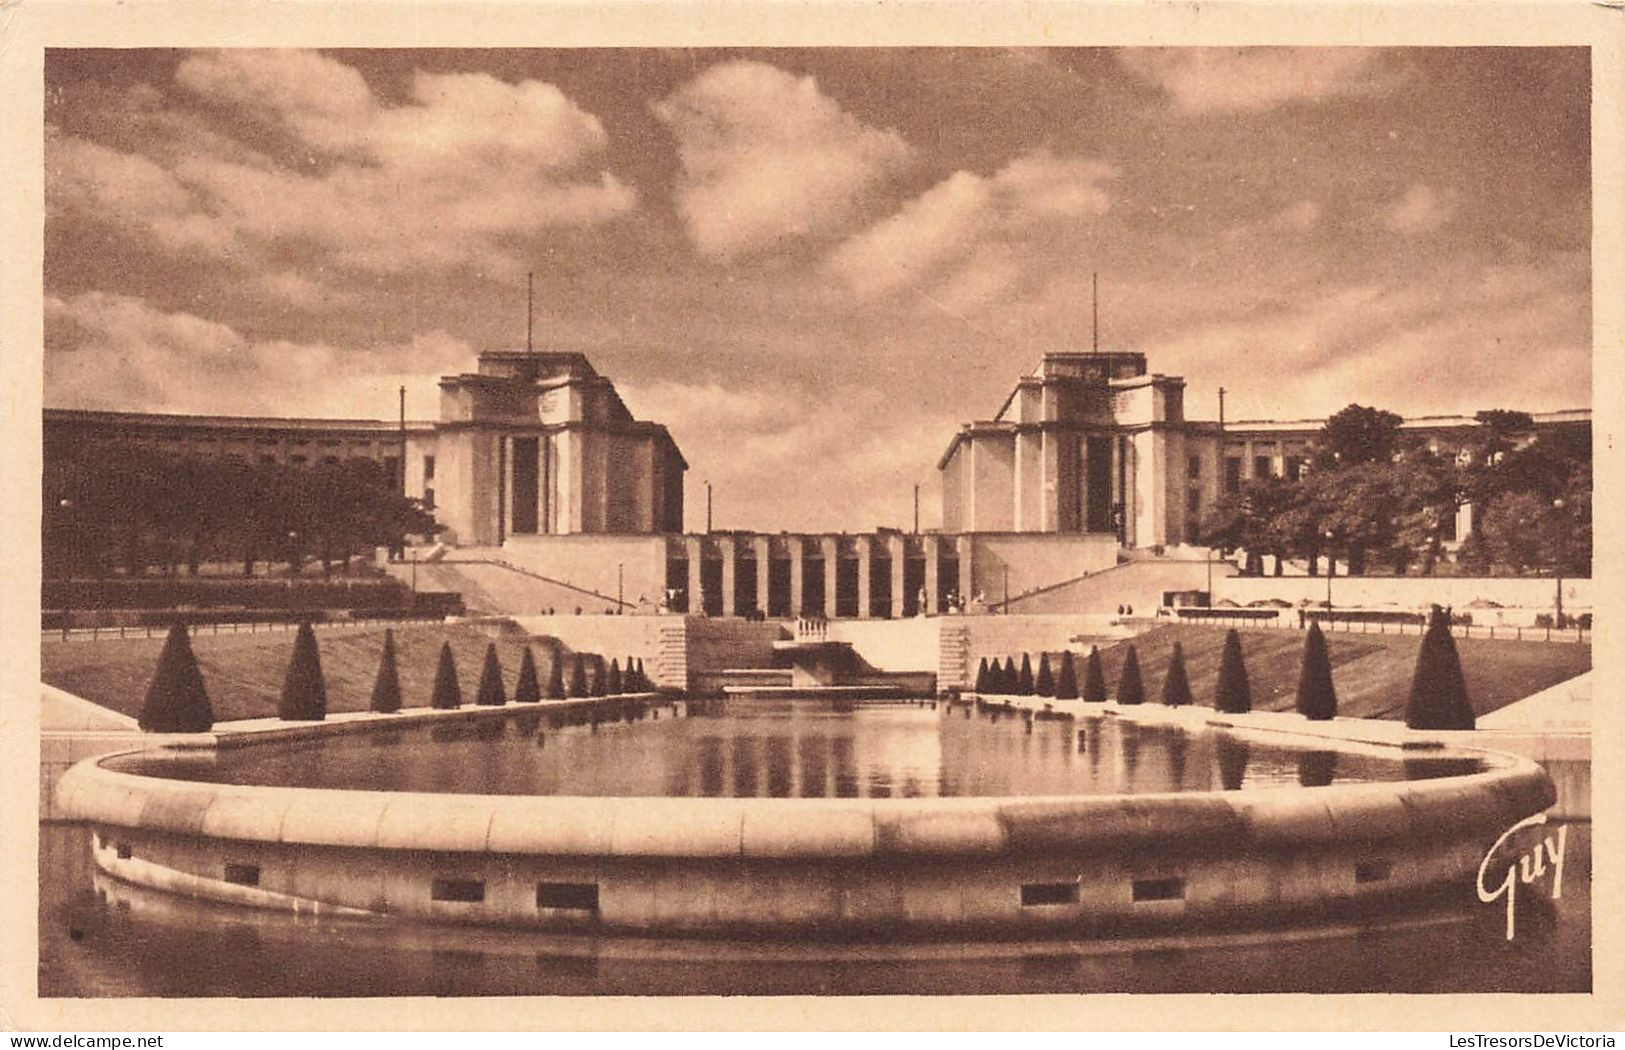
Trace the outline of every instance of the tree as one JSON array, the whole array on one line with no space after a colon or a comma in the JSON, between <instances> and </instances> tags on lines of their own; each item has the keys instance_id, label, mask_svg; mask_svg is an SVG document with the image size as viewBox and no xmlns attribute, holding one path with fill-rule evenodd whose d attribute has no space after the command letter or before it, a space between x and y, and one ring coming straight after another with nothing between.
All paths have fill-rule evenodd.
<instances>
[{"instance_id":1,"label":"tree","mask_svg":"<svg viewBox=\"0 0 1625 1050\"><path fill-rule=\"evenodd\" d=\"M1406 724L1414 730L1470 730L1475 728L1476 717L1469 700L1458 654L1449 630L1448 619L1437 605L1430 612L1429 624L1421 642L1406 712Z\"/></svg>"},{"instance_id":2,"label":"tree","mask_svg":"<svg viewBox=\"0 0 1625 1050\"><path fill-rule=\"evenodd\" d=\"M549 647L547 684L545 693L545 697L552 700L561 699L566 696L563 669L563 657L556 644Z\"/></svg>"},{"instance_id":3,"label":"tree","mask_svg":"<svg viewBox=\"0 0 1625 1050\"><path fill-rule=\"evenodd\" d=\"M1215 709L1220 712L1237 714L1250 712L1251 700L1249 683L1243 660L1239 634L1235 629L1230 629L1226 635L1222 652L1215 699Z\"/></svg>"},{"instance_id":4,"label":"tree","mask_svg":"<svg viewBox=\"0 0 1625 1050\"><path fill-rule=\"evenodd\" d=\"M573 698L584 697L588 695L588 688L587 675L583 653L577 652L573 656L570 676L568 684L567 695Z\"/></svg>"},{"instance_id":5,"label":"tree","mask_svg":"<svg viewBox=\"0 0 1625 1050\"><path fill-rule=\"evenodd\" d=\"M137 725L146 732L171 733L209 732L213 724L213 715L199 667L191 647L186 626L178 624L171 627L160 655L153 679L149 685Z\"/></svg>"},{"instance_id":6,"label":"tree","mask_svg":"<svg viewBox=\"0 0 1625 1050\"><path fill-rule=\"evenodd\" d=\"M1056 694L1055 684L1047 652L1041 654L1040 662L1034 685L1036 695L1053 698Z\"/></svg>"},{"instance_id":7,"label":"tree","mask_svg":"<svg viewBox=\"0 0 1625 1050\"><path fill-rule=\"evenodd\" d=\"M318 721L326 719L326 692L314 632L310 623L301 623L295 638L293 653L286 674L278 709L279 717L284 720Z\"/></svg>"},{"instance_id":8,"label":"tree","mask_svg":"<svg viewBox=\"0 0 1625 1050\"><path fill-rule=\"evenodd\" d=\"M1014 691L1017 695L1030 696L1034 694L1034 678L1029 654L1024 653L1016 681Z\"/></svg>"},{"instance_id":9,"label":"tree","mask_svg":"<svg viewBox=\"0 0 1625 1050\"><path fill-rule=\"evenodd\" d=\"M608 670L606 686L606 694L611 695L618 695L625 691L618 659L612 658Z\"/></svg>"},{"instance_id":10,"label":"tree","mask_svg":"<svg viewBox=\"0 0 1625 1050\"><path fill-rule=\"evenodd\" d=\"M527 645L523 651L520 670L517 679L513 698L516 703L534 703L542 699L536 664L531 648Z\"/></svg>"},{"instance_id":11,"label":"tree","mask_svg":"<svg viewBox=\"0 0 1625 1050\"><path fill-rule=\"evenodd\" d=\"M452 650L449 641L442 643L431 700L431 707L437 709L456 709L461 706L462 696Z\"/></svg>"},{"instance_id":12,"label":"tree","mask_svg":"<svg viewBox=\"0 0 1625 1050\"><path fill-rule=\"evenodd\" d=\"M1312 622L1307 632L1296 697L1296 706L1299 713L1312 720L1329 720L1335 717L1337 705L1327 644L1319 625Z\"/></svg>"},{"instance_id":13,"label":"tree","mask_svg":"<svg viewBox=\"0 0 1625 1050\"><path fill-rule=\"evenodd\" d=\"M1365 464L1390 462L1397 448L1402 417L1390 412L1356 404L1351 404L1330 417L1321 429L1317 442L1316 473L1328 468L1345 468Z\"/></svg>"},{"instance_id":14,"label":"tree","mask_svg":"<svg viewBox=\"0 0 1625 1050\"><path fill-rule=\"evenodd\" d=\"M1055 697L1060 700L1074 700L1078 698L1078 687L1075 662L1073 654L1070 650L1066 650L1062 653L1060 668L1056 679L1055 690Z\"/></svg>"},{"instance_id":15,"label":"tree","mask_svg":"<svg viewBox=\"0 0 1625 1050\"><path fill-rule=\"evenodd\" d=\"M1162 695L1162 703L1168 706L1189 706L1193 701L1181 643L1176 641L1173 646L1165 679Z\"/></svg>"},{"instance_id":16,"label":"tree","mask_svg":"<svg viewBox=\"0 0 1625 1050\"><path fill-rule=\"evenodd\" d=\"M1117 703L1125 705L1140 705L1145 700L1143 682L1136 650L1133 644L1128 644L1126 653L1118 684Z\"/></svg>"},{"instance_id":17,"label":"tree","mask_svg":"<svg viewBox=\"0 0 1625 1050\"><path fill-rule=\"evenodd\" d=\"M1107 698L1107 692L1100 653L1097 646L1092 646L1086 662L1082 698L1086 702L1104 702Z\"/></svg>"},{"instance_id":18,"label":"tree","mask_svg":"<svg viewBox=\"0 0 1625 1050\"><path fill-rule=\"evenodd\" d=\"M1019 676L1012 656L1007 656L1000 680L1000 693L1008 695L1017 694L1019 687Z\"/></svg>"},{"instance_id":19,"label":"tree","mask_svg":"<svg viewBox=\"0 0 1625 1050\"><path fill-rule=\"evenodd\" d=\"M500 663L497 655L495 643L491 642L488 646L476 695L476 704L482 706L503 706L507 701Z\"/></svg>"},{"instance_id":20,"label":"tree","mask_svg":"<svg viewBox=\"0 0 1625 1050\"><path fill-rule=\"evenodd\" d=\"M402 703L393 630L386 628L379 666L369 706L372 711L380 713L392 713L400 710Z\"/></svg>"}]
</instances>

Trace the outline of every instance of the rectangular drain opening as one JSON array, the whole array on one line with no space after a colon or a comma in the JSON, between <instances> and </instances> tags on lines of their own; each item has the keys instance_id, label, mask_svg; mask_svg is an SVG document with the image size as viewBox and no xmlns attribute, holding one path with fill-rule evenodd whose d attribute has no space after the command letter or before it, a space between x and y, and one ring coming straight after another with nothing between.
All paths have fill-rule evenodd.
<instances>
[{"instance_id":1,"label":"rectangular drain opening","mask_svg":"<svg viewBox=\"0 0 1625 1050\"><path fill-rule=\"evenodd\" d=\"M118 859L130 859L133 855L133 850L130 844L123 842L118 842L115 846L116 855Z\"/></svg>"},{"instance_id":2,"label":"rectangular drain opening","mask_svg":"<svg viewBox=\"0 0 1625 1050\"><path fill-rule=\"evenodd\" d=\"M595 883L575 883L541 882L536 885L536 904L537 908L576 910L597 913L599 906L599 886Z\"/></svg>"},{"instance_id":3,"label":"rectangular drain opening","mask_svg":"<svg viewBox=\"0 0 1625 1050\"><path fill-rule=\"evenodd\" d=\"M1022 906L1074 904L1079 902L1079 886L1074 882L1048 883L1024 884L1020 887L1020 901Z\"/></svg>"},{"instance_id":4,"label":"rectangular drain opening","mask_svg":"<svg viewBox=\"0 0 1625 1050\"><path fill-rule=\"evenodd\" d=\"M1184 880L1180 878L1136 879L1132 884L1132 899L1136 902L1175 900L1183 899L1185 890Z\"/></svg>"},{"instance_id":5,"label":"rectangular drain opening","mask_svg":"<svg viewBox=\"0 0 1625 1050\"><path fill-rule=\"evenodd\" d=\"M226 863L224 869L224 880L229 883L248 886L256 886L260 883L261 871L260 866L251 864L237 863Z\"/></svg>"},{"instance_id":6,"label":"rectangular drain opening","mask_svg":"<svg viewBox=\"0 0 1625 1050\"><path fill-rule=\"evenodd\" d=\"M1385 859L1357 862L1354 871L1354 879L1357 884L1386 881L1391 878L1393 869L1393 861Z\"/></svg>"},{"instance_id":7,"label":"rectangular drain opening","mask_svg":"<svg viewBox=\"0 0 1625 1050\"><path fill-rule=\"evenodd\" d=\"M485 883L479 880L454 878L433 879L431 890L431 900L467 903L480 903L484 901L485 893Z\"/></svg>"}]
</instances>

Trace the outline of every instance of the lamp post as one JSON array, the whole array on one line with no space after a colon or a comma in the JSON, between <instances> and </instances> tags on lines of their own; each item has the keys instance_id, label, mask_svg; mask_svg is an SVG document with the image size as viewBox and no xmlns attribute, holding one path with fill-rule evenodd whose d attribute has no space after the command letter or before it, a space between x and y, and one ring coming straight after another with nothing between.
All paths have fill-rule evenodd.
<instances>
[{"instance_id":1,"label":"lamp post","mask_svg":"<svg viewBox=\"0 0 1625 1050\"><path fill-rule=\"evenodd\" d=\"M712 485L707 479L704 483L706 491L706 532L709 534L712 530Z\"/></svg>"},{"instance_id":2,"label":"lamp post","mask_svg":"<svg viewBox=\"0 0 1625 1050\"><path fill-rule=\"evenodd\" d=\"M617 612L620 612L624 607L624 563L618 563L617 568Z\"/></svg>"},{"instance_id":3,"label":"lamp post","mask_svg":"<svg viewBox=\"0 0 1625 1050\"><path fill-rule=\"evenodd\" d=\"M1560 631L1564 625L1564 617L1562 603L1562 554L1566 553L1566 550L1560 550L1554 565L1556 577L1555 606L1555 615L1554 624ZM1559 496L1552 501L1553 509L1561 512L1565 501Z\"/></svg>"},{"instance_id":4,"label":"lamp post","mask_svg":"<svg viewBox=\"0 0 1625 1050\"><path fill-rule=\"evenodd\" d=\"M1323 535L1327 542L1326 570L1327 590L1326 603L1328 628L1332 623L1332 579L1335 574L1335 555L1331 548L1331 541L1335 538L1332 530L1326 530Z\"/></svg>"},{"instance_id":5,"label":"lamp post","mask_svg":"<svg viewBox=\"0 0 1625 1050\"><path fill-rule=\"evenodd\" d=\"M77 544L72 518L73 505L70 498L62 498L59 502L59 508L62 512L65 531L74 538L67 545L67 570L64 574L63 601L63 639L67 640L71 626L71 587L73 572L73 564L76 560Z\"/></svg>"}]
</instances>

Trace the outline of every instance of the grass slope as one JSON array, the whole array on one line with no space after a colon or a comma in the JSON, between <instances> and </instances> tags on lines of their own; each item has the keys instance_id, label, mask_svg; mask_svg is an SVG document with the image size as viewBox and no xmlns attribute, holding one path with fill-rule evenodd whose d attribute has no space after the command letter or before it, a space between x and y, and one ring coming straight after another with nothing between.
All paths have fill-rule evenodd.
<instances>
[{"instance_id":1,"label":"grass slope","mask_svg":"<svg viewBox=\"0 0 1625 1050\"><path fill-rule=\"evenodd\" d=\"M193 646L217 722L274 716L296 635L292 631L256 634L194 635ZM77 642L46 641L42 646L42 678L46 683L125 714L138 716L164 640L159 638L115 641ZM466 704L474 700L487 644L496 641L507 693L511 696L519 671L524 635L500 635L488 627L415 625L395 629L400 683L404 707L428 706L442 641L451 643ZM383 628L315 632L331 712L367 710L383 644Z\"/></svg>"},{"instance_id":2,"label":"grass slope","mask_svg":"<svg viewBox=\"0 0 1625 1050\"><path fill-rule=\"evenodd\" d=\"M1591 669L1590 645L1457 638L1456 643L1474 710L1480 716ZM1421 639L1416 636L1350 634L1333 630L1326 634L1339 715L1402 720ZM1101 650L1108 687L1113 696L1128 643L1134 643L1149 697L1158 699L1174 642L1182 643L1192 693L1198 705L1212 707L1225 631L1218 627L1178 625L1162 626ZM1296 630L1240 630L1243 656L1251 688L1253 708L1261 710L1293 710L1305 636Z\"/></svg>"}]
</instances>

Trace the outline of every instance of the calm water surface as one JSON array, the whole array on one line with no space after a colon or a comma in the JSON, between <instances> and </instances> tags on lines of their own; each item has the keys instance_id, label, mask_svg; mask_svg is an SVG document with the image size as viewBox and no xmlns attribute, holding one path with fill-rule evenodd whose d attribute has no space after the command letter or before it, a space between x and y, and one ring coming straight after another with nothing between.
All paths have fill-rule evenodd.
<instances>
[{"instance_id":1,"label":"calm water surface","mask_svg":"<svg viewBox=\"0 0 1625 1050\"><path fill-rule=\"evenodd\" d=\"M166 777L238 784L515 795L762 797L901 797L1086 795L1247 789L1409 779L1473 772L1476 760L1392 760L1377 756L1261 745L1225 732L1148 726L1100 715L1072 721L1033 719L924 701L865 705L841 712L822 702L743 701L672 705L593 725L562 725L562 715L532 709L484 727L427 728L286 744L258 745L205 760L117 759L116 768Z\"/></svg>"}]
</instances>

